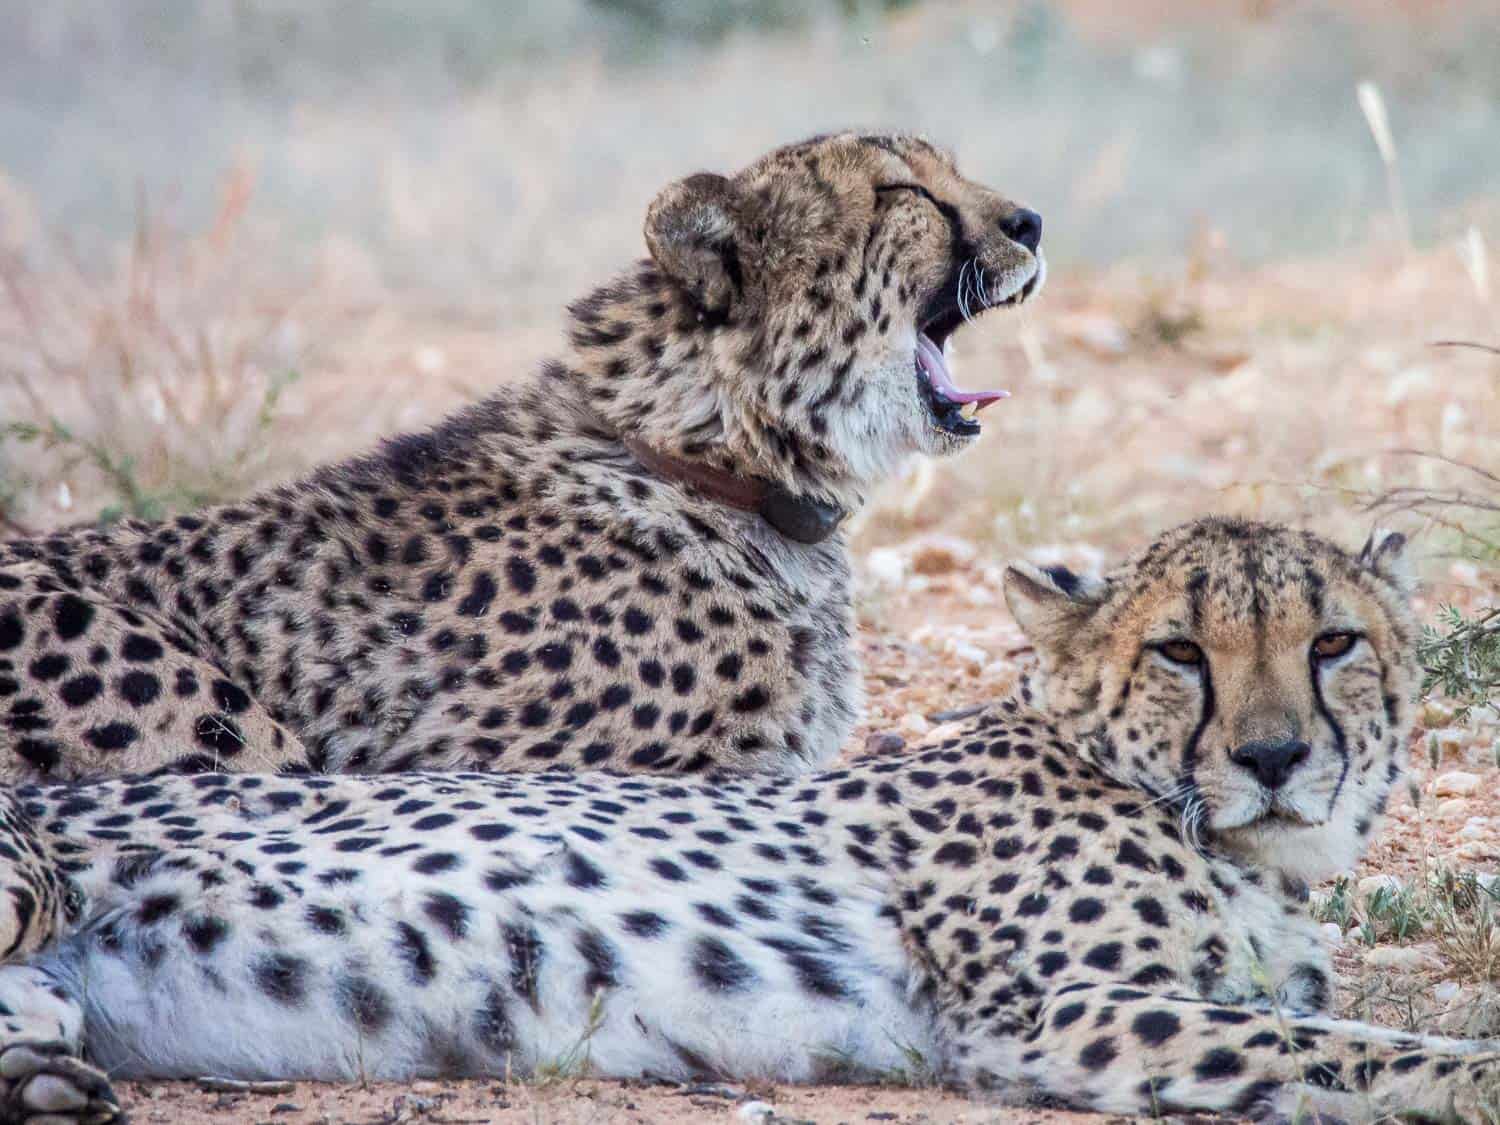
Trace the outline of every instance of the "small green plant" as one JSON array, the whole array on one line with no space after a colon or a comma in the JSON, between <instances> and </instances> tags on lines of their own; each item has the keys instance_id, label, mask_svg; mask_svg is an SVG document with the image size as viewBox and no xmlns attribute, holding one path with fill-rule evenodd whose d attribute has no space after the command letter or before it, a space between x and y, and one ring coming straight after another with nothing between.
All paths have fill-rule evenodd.
<instances>
[{"instance_id":1,"label":"small green plant","mask_svg":"<svg viewBox=\"0 0 1500 1125\"><path fill-rule=\"evenodd\" d=\"M9 442L63 453L63 474L83 465L91 466L107 481L116 500L99 511L97 521L104 526L125 518L158 520L173 512L187 510L226 498L234 490L228 485L243 471L253 450L264 444L258 440L273 425L284 390L300 377L297 371L288 371L270 380L263 394L256 417L254 437L202 484L149 489L140 481L133 456L114 452L101 442L80 436L55 416L44 423L14 422L0 424L0 447ZM15 488L0 477L0 516L7 510L7 499Z\"/></svg>"},{"instance_id":2,"label":"small green plant","mask_svg":"<svg viewBox=\"0 0 1500 1125\"><path fill-rule=\"evenodd\" d=\"M1314 919L1321 923L1331 923L1337 925L1341 933L1346 933L1356 923L1356 914L1353 890L1351 880L1346 876L1339 876L1325 897L1314 902Z\"/></svg>"},{"instance_id":3,"label":"small green plant","mask_svg":"<svg viewBox=\"0 0 1500 1125\"><path fill-rule=\"evenodd\" d=\"M1489 607L1468 616L1454 606L1443 606L1439 613L1439 625L1425 627L1419 642L1418 655L1424 674L1424 693L1440 692L1459 707L1457 717L1461 719L1477 707L1496 710L1494 700L1500 693L1500 607Z\"/></svg>"},{"instance_id":4,"label":"small green plant","mask_svg":"<svg viewBox=\"0 0 1500 1125\"><path fill-rule=\"evenodd\" d=\"M555 1058L538 1064L534 1073L535 1083L542 1085L575 1079L587 1076L591 1069L591 1041L603 1026L605 1019L604 989L597 989L593 995L583 1028L577 1041Z\"/></svg>"},{"instance_id":5,"label":"small green plant","mask_svg":"<svg viewBox=\"0 0 1500 1125\"><path fill-rule=\"evenodd\" d=\"M1418 885L1406 884L1394 887L1384 886L1375 889L1365 901L1359 931L1360 940L1371 947L1382 941L1406 942L1421 935L1425 930L1430 917L1430 901Z\"/></svg>"}]
</instances>

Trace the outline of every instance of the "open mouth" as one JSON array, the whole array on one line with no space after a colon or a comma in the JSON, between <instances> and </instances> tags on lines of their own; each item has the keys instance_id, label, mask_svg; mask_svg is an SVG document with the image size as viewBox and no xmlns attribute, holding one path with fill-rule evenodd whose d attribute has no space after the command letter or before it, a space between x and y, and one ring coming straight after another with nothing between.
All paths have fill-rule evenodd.
<instances>
[{"instance_id":1,"label":"open mouth","mask_svg":"<svg viewBox=\"0 0 1500 1125\"><path fill-rule=\"evenodd\" d=\"M1019 289L1004 299L990 304L983 303L966 314L957 301L961 286L947 286L928 306L919 327L915 360L915 372L918 385L935 425L944 432L963 437L977 436L982 430L976 414L992 403L1010 396L1006 390L964 391L955 384L943 349L947 340L957 328L989 308L1016 305L1028 298L1038 285L1040 276L1039 270Z\"/></svg>"}]
</instances>

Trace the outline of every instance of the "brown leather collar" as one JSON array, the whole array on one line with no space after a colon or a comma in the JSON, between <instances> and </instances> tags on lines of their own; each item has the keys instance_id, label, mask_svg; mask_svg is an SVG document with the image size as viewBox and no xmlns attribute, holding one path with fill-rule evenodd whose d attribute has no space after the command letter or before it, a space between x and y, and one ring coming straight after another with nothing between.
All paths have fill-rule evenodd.
<instances>
[{"instance_id":1,"label":"brown leather collar","mask_svg":"<svg viewBox=\"0 0 1500 1125\"><path fill-rule=\"evenodd\" d=\"M848 513L842 507L805 497L799 497L763 480L741 477L705 464L684 460L654 449L636 438L626 437L621 440L626 448L644 467L662 478L693 488L719 503L758 515L785 537L803 544L818 544L833 534Z\"/></svg>"}]
</instances>

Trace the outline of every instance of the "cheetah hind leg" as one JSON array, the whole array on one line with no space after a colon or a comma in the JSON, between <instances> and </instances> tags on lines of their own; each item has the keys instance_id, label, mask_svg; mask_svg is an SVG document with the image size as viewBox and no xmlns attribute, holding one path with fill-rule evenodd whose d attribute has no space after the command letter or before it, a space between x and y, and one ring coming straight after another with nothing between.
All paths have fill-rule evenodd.
<instances>
[{"instance_id":1,"label":"cheetah hind leg","mask_svg":"<svg viewBox=\"0 0 1500 1125\"><path fill-rule=\"evenodd\" d=\"M0 1125L105 1125L122 1119L121 1107L105 1075L79 1058L83 1017L81 1006L57 981L40 968L15 964L0 966L0 1072Z\"/></svg>"},{"instance_id":2,"label":"cheetah hind leg","mask_svg":"<svg viewBox=\"0 0 1500 1125\"><path fill-rule=\"evenodd\" d=\"M1231 1007L1119 985L1090 982L1059 989L1043 1007L1029 1031L973 1019L958 1037L963 1071L976 1084L1017 1083L1084 1109L1152 1115L1208 1111L1250 1115L1269 1122L1343 1121L1350 1125L1391 1120L1457 1123L1500 1121L1500 1043L1412 1035L1360 1022L1249 1007Z\"/></svg>"},{"instance_id":3,"label":"cheetah hind leg","mask_svg":"<svg viewBox=\"0 0 1500 1125\"><path fill-rule=\"evenodd\" d=\"M0 785L0 962L17 960L44 947L59 933L76 907L73 889L52 852L36 829L14 793Z\"/></svg>"}]
</instances>

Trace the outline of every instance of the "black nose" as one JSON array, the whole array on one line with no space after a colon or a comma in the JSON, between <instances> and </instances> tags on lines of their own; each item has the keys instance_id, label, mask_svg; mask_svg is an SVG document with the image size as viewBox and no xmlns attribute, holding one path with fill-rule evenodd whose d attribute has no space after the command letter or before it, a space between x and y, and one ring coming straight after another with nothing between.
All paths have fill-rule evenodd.
<instances>
[{"instance_id":1,"label":"black nose","mask_svg":"<svg viewBox=\"0 0 1500 1125\"><path fill-rule=\"evenodd\" d=\"M1009 238L1035 253L1039 245L1042 231L1042 218L1037 212L1023 208L1018 208L999 222L1002 232Z\"/></svg>"},{"instance_id":2,"label":"black nose","mask_svg":"<svg viewBox=\"0 0 1500 1125\"><path fill-rule=\"evenodd\" d=\"M1293 740L1280 742L1266 741L1253 741L1234 749L1229 756L1233 762L1251 771L1265 788L1274 790L1282 785L1301 763L1308 759L1310 748L1307 743Z\"/></svg>"}]
</instances>

